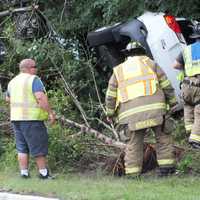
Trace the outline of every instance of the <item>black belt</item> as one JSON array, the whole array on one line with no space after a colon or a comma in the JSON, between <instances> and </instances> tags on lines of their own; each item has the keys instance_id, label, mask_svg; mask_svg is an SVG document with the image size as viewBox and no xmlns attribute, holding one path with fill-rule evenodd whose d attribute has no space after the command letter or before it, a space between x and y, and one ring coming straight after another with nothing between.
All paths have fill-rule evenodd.
<instances>
[{"instance_id":1,"label":"black belt","mask_svg":"<svg viewBox=\"0 0 200 200\"><path fill-rule=\"evenodd\" d=\"M196 87L200 87L200 83L194 83L194 82L190 80L185 80L184 78L183 83Z\"/></svg>"}]
</instances>

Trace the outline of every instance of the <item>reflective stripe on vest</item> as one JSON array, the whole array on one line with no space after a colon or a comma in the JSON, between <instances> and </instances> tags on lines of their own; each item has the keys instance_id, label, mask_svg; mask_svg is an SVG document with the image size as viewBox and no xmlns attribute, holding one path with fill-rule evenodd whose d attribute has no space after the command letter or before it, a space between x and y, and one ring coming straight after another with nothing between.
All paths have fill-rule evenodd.
<instances>
[{"instance_id":1,"label":"reflective stripe on vest","mask_svg":"<svg viewBox=\"0 0 200 200\"><path fill-rule=\"evenodd\" d=\"M139 113L148 111L152 110L161 109L166 109L166 104L164 103L153 103L155 104L143 105L145 106L140 106L133 108L121 113L121 115L120 113L118 117L120 121L121 120L124 118L131 116L131 115Z\"/></svg>"},{"instance_id":2,"label":"reflective stripe on vest","mask_svg":"<svg viewBox=\"0 0 200 200\"><path fill-rule=\"evenodd\" d=\"M193 45L190 45L186 47L183 52L183 56L185 63L185 72L186 76L193 76L199 74L200 74L200 59L195 59L195 60L193 59L194 55L192 55L192 49L195 48ZM196 45L198 44L193 44Z\"/></svg>"},{"instance_id":3,"label":"reflective stripe on vest","mask_svg":"<svg viewBox=\"0 0 200 200\"><path fill-rule=\"evenodd\" d=\"M32 85L33 81L36 76L25 73L21 73L9 82L8 88L10 96L11 117L12 122L13 121L24 120L44 120L48 119L48 113L39 107L39 106L33 93L32 92Z\"/></svg>"},{"instance_id":4,"label":"reflective stripe on vest","mask_svg":"<svg viewBox=\"0 0 200 200\"><path fill-rule=\"evenodd\" d=\"M129 57L126 62L123 63L114 68L114 73L116 77L118 84L117 98L117 102L126 102L132 99L136 98L140 96L144 96L151 95L155 93L157 88L157 78L156 74L146 62L150 58L148 58L136 56L134 57Z\"/></svg>"}]
</instances>

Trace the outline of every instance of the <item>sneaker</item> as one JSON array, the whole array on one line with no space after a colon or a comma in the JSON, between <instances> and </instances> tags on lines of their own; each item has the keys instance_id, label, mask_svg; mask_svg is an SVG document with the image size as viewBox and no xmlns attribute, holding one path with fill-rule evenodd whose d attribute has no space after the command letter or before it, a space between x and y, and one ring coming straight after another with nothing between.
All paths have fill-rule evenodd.
<instances>
[{"instance_id":1,"label":"sneaker","mask_svg":"<svg viewBox=\"0 0 200 200\"><path fill-rule=\"evenodd\" d=\"M30 178L30 177L29 173L28 175L23 174L19 175L21 176L21 178L25 179Z\"/></svg>"},{"instance_id":2,"label":"sneaker","mask_svg":"<svg viewBox=\"0 0 200 200\"><path fill-rule=\"evenodd\" d=\"M43 175L39 173L39 178L42 179L55 179L55 177L50 175L49 172L49 170L48 170L46 175L44 177Z\"/></svg>"}]
</instances>

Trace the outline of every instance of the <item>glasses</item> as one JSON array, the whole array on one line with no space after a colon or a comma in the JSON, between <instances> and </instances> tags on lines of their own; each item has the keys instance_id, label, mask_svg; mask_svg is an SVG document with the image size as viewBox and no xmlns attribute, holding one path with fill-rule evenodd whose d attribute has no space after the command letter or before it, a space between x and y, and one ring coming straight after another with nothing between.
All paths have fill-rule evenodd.
<instances>
[{"instance_id":1,"label":"glasses","mask_svg":"<svg viewBox=\"0 0 200 200\"><path fill-rule=\"evenodd\" d=\"M36 66L32 66L29 68L36 68Z\"/></svg>"}]
</instances>

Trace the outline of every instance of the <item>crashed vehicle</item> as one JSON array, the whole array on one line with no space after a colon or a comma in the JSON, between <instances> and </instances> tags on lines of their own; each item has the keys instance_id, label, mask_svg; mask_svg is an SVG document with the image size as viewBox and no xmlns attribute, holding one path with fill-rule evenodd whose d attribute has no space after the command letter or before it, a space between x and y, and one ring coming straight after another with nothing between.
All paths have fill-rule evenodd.
<instances>
[{"instance_id":1,"label":"crashed vehicle","mask_svg":"<svg viewBox=\"0 0 200 200\"><path fill-rule=\"evenodd\" d=\"M88 33L87 38L90 47L94 47L96 51L98 56L104 58L102 59L109 67L113 67L121 63L126 59L122 51L126 46L130 40L139 41L146 49L148 56L156 61L165 72L174 87L177 98L180 103L180 84L177 79L178 72L171 67L175 59L186 45L195 42L188 37L192 32L192 26L195 22L188 20L184 18L176 18L171 15L163 13L158 13L146 12L139 17L129 21L125 23L119 23L112 26L107 27L103 27L94 31Z\"/></svg>"}]
</instances>

